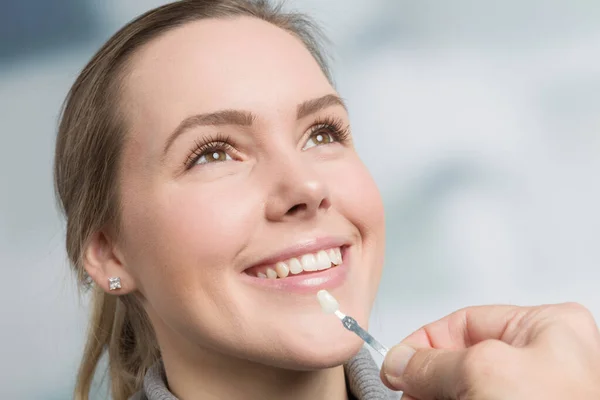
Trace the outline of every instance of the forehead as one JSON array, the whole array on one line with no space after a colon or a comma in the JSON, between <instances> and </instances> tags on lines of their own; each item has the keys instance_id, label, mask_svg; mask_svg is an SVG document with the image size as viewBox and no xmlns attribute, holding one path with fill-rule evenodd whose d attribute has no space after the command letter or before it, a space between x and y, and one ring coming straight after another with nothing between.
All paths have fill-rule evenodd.
<instances>
[{"instance_id":1,"label":"forehead","mask_svg":"<svg viewBox=\"0 0 600 400\"><path fill-rule=\"evenodd\" d=\"M269 23L248 17L215 19L191 22L172 30L153 40L137 52L132 59L125 79L123 100L132 111L138 123L164 129L171 129L183 119L193 114L224 109L247 109L261 115L277 112L296 112L296 105L304 100L320 96L332 90L330 84L311 54L295 36Z\"/></svg>"}]
</instances>

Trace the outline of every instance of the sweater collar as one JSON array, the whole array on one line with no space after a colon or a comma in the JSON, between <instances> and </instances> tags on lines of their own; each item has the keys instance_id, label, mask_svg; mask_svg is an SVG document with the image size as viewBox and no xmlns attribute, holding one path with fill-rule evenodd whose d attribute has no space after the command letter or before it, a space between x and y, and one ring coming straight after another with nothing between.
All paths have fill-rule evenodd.
<instances>
[{"instance_id":1,"label":"sweater collar","mask_svg":"<svg viewBox=\"0 0 600 400\"><path fill-rule=\"evenodd\" d=\"M369 352L366 348L362 348L355 356L344 365L347 386L351 400L385 400L398 399L398 394L388 389L382 384L379 374L379 369L375 363ZM168 389L166 383L166 379L162 362L159 362L149 369L144 378L143 387L142 391L135 394L130 400L178 400Z\"/></svg>"}]
</instances>

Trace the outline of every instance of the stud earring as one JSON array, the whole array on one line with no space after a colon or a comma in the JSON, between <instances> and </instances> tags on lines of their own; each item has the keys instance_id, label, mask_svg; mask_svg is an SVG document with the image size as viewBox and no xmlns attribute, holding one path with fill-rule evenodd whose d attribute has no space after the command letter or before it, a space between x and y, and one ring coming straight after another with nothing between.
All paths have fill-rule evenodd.
<instances>
[{"instance_id":1,"label":"stud earring","mask_svg":"<svg viewBox=\"0 0 600 400\"><path fill-rule=\"evenodd\" d=\"M108 277L109 285L109 290L116 290L121 288L121 281L120 277L110 277L109 279Z\"/></svg>"}]
</instances>

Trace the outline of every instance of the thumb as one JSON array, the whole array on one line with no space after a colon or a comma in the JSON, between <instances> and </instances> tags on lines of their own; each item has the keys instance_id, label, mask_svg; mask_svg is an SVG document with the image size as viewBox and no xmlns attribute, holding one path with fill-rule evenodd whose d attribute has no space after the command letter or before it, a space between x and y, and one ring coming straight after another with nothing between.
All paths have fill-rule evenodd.
<instances>
[{"instance_id":1,"label":"thumb","mask_svg":"<svg viewBox=\"0 0 600 400\"><path fill-rule=\"evenodd\" d=\"M401 344L391 348L384 360L381 372L383 382L393 390L401 390L407 394L423 400L443 398L454 399L461 390L459 386L462 381L459 376L460 366L465 357L466 350L416 349L405 344Z\"/></svg>"}]
</instances>

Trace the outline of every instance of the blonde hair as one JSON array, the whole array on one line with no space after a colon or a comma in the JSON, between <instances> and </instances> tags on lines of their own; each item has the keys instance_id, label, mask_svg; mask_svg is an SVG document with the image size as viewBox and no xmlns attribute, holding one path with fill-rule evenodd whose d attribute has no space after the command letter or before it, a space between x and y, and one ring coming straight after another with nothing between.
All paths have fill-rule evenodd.
<instances>
[{"instance_id":1,"label":"blonde hair","mask_svg":"<svg viewBox=\"0 0 600 400\"><path fill-rule=\"evenodd\" d=\"M282 4L274 5L265 0L182 0L151 10L126 25L107 41L83 69L70 90L64 104L56 142L54 172L55 190L66 219L66 250L81 287L90 288L92 293L92 311L87 339L76 382L74 396L75 400L87 400L98 363L104 353L108 353L108 368L112 397L116 400L124 400L140 389L147 369L161 357L153 329L142 306L133 294L120 296L109 295L99 288L91 285L83 267L83 255L92 235L106 228L118 238L120 224L118 179L121 153L126 133L126 118L119 114L115 99L119 99L120 81L132 53L159 35L188 22L211 18L230 18L238 16L249 16L266 21L292 34L302 41L320 66L327 79L332 82L325 55L321 46L322 35L314 23L302 14L282 11Z\"/></svg>"}]
</instances>

